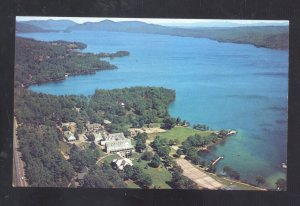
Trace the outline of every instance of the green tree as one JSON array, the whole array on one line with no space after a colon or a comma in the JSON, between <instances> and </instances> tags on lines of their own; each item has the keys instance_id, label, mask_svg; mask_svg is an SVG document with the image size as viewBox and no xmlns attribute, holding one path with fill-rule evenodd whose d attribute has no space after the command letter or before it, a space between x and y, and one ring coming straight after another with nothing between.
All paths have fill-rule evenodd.
<instances>
[{"instance_id":1,"label":"green tree","mask_svg":"<svg viewBox=\"0 0 300 206\"><path fill-rule=\"evenodd\" d=\"M95 137L94 134L90 133L91 134L86 134L86 136L89 142L90 141L95 141Z\"/></svg>"},{"instance_id":2,"label":"green tree","mask_svg":"<svg viewBox=\"0 0 300 206\"><path fill-rule=\"evenodd\" d=\"M176 171L172 174L171 184L174 189L198 189L197 185L194 182L187 178L182 175L181 174L180 172Z\"/></svg>"},{"instance_id":3,"label":"green tree","mask_svg":"<svg viewBox=\"0 0 300 206\"><path fill-rule=\"evenodd\" d=\"M124 174L124 179L126 180L131 178L133 174L134 171L133 170L132 166L128 165L126 165L123 170Z\"/></svg>"},{"instance_id":4,"label":"green tree","mask_svg":"<svg viewBox=\"0 0 300 206\"><path fill-rule=\"evenodd\" d=\"M136 142L135 148L137 152L142 152L146 147L145 143L143 143L141 139L137 139Z\"/></svg>"},{"instance_id":5,"label":"green tree","mask_svg":"<svg viewBox=\"0 0 300 206\"><path fill-rule=\"evenodd\" d=\"M161 146L156 149L157 151L157 153L160 157L164 157L168 156L171 150L169 146Z\"/></svg>"},{"instance_id":6,"label":"green tree","mask_svg":"<svg viewBox=\"0 0 300 206\"><path fill-rule=\"evenodd\" d=\"M160 167L158 166L162 163L161 162L160 158L156 153L153 157L151 162L150 165L151 166L155 168Z\"/></svg>"},{"instance_id":7,"label":"green tree","mask_svg":"<svg viewBox=\"0 0 300 206\"><path fill-rule=\"evenodd\" d=\"M145 151L142 156L142 159L148 161L152 159L153 157L153 152L149 151Z\"/></svg>"},{"instance_id":8,"label":"green tree","mask_svg":"<svg viewBox=\"0 0 300 206\"><path fill-rule=\"evenodd\" d=\"M206 131L210 129L209 128L207 125L200 124L196 124L193 126L193 130L194 129L202 131Z\"/></svg>"},{"instance_id":9,"label":"green tree","mask_svg":"<svg viewBox=\"0 0 300 206\"><path fill-rule=\"evenodd\" d=\"M89 188L125 188L126 186L119 174L114 170L110 168L98 167L99 168L94 168L90 170L88 174L85 176L83 185L82 186L82 187Z\"/></svg>"},{"instance_id":10,"label":"green tree","mask_svg":"<svg viewBox=\"0 0 300 206\"><path fill-rule=\"evenodd\" d=\"M152 185L152 180L150 175L148 174L143 173L140 177L139 181L143 186L150 187L148 186Z\"/></svg>"},{"instance_id":11,"label":"green tree","mask_svg":"<svg viewBox=\"0 0 300 206\"><path fill-rule=\"evenodd\" d=\"M167 117L163 120L162 128L165 129L169 130L173 128L174 127L176 123L176 119L175 118Z\"/></svg>"},{"instance_id":12,"label":"green tree","mask_svg":"<svg viewBox=\"0 0 300 206\"><path fill-rule=\"evenodd\" d=\"M172 167L174 163L175 162L173 158L169 156L166 156L164 159L164 163L165 161L166 166Z\"/></svg>"},{"instance_id":13,"label":"green tree","mask_svg":"<svg viewBox=\"0 0 300 206\"><path fill-rule=\"evenodd\" d=\"M94 141L90 143L89 148L93 150L97 149L97 146Z\"/></svg>"},{"instance_id":14,"label":"green tree","mask_svg":"<svg viewBox=\"0 0 300 206\"><path fill-rule=\"evenodd\" d=\"M139 180L141 176L142 172L141 168L135 165L132 167L132 169L133 173L131 177L132 180L135 181Z\"/></svg>"},{"instance_id":15,"label":"green tree","mask_svg":"<svg viewBox=\"0 0 300 206\"><path fill-rule=\"evenodd\" d=\"M179 125L181 122L181 118L179 117L177 117L176 121L176 125Z\"/></svg>"},{"instance_id":16,"label":"green tree","mask_svg":"<svg viewBox=\"0 0 300 206\"><path fill-rule=\"evenodd\" d=\"M178 149L176 152L176 154L180 157L182 155L184 155L183 151L181 150L183 149Z\"/></svg>"}]
</instances>

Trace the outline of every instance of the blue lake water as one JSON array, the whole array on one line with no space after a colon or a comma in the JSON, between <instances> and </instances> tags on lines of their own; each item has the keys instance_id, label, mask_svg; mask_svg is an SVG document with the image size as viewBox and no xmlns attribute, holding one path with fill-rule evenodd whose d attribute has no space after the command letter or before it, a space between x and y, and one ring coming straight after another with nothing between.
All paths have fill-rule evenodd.
<instances>
[{"instance_id":1,"label":"blue lake water","mask_svg":"<svg viewBox=\"0 0 300 206\"><path fill-rule=\"evenodd\" d=\"M257 48L251 45L242 44L222 43L206 39L146 34L140 34L116 32L97 32L80 31L68 33L39 33L19 34L17 35L46 41L55 40L78 41L88 44L84 52L115 52L121 50L126 50L130 52L130 56L111 60L119 69L98 72L94 75L83 75L70 77L64 81L31 86L30 89L34 91L52 94L77 94L92 95L97 88L105 89L120 88L134 86L160 86L176 89L176 100L169 107L170 114L175 117L179 116L192 124L199 123L207 124L213 129L238 129L238 135L231 137L225 142L215 147L205 158L209 160L219 155L224 156L224 160L220 161L217 168L219 172L227 164L241 173L241 179L255 182L255 176L260 175L265 177L270 187L274 187L275 181L280 177L286 177L286 170L281 168L281 163L286 160L287 138L288 52L263 48Z\"/></svg>"}]
</instances>

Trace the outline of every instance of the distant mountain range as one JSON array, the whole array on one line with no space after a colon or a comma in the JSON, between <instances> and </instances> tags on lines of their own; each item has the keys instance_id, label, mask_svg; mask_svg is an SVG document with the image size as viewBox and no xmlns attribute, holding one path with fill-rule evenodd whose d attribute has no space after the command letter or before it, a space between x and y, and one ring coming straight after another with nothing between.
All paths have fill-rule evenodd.
<instances>
[{"instance_id":1,"label":"distant mountain range","mask_svg":"<svg viewBox=\"0 0 300 206\"><path fill-rule=\"evenodd\" d=\"M183 24L181 23L177 23L163 24L163 26L166 26L178 28L186 28L193 29L205 27L244 27L263 26L288 26L288 23L284 23L280 22L276 23L269 23L265 22L259 23L253 23L249 24L245 23L238 23L222 21L216 21L214 22L209 22L191 23L187 23Z\"/></svg>"},{"instance_id":2,"label":"distant mountain range","mask_svg":"<svg viewBox=\"0 0 300 206\"><path fill-rule=\"evenodd\" d=\"M32 25L31 25L27 23L16 22L16 33L26 33L43 32L52 32L57 30L52 30L44 29L40 27Z\"/></svg>"},{"instance_id":3,"label":"distant mountain range","mask_svg":"<svg viewBox=\"0 0 300 206\"><path fill-rule=\"evenodd\" d=\"M156 33L159 31L164 31L172 29L172 28L159 25L151 24L146 23L138 21L130 21L116 22L109 20L102 20L104 21L96 22L87 22L82 24L78 24L71 26L67 28L68 31L81 30L99 30L104 31L125 32L133 32L152 33Z\"/></svg>"},{"instance_id":4,"label":"distant mountain range","mask_svg":"<svg viewBox=\"0 0 300 206\"><path fill-rule=\"evenodd\" d=\"M43 29L52 30L63 30L67 29L67 28L78 24L70 20L55 20L49 19L51 20L38 20L24 21L20 21L20 23L25 23L30 25L39 27Z\"/></svg>"},{"instance_id":5,"label":"distant mountain range","mask_svg":"<svg viewBox=\"0 0 300 206\"><path fill-rule=\"evenodd\" d=\"M42 21L30 21L22 22L21 28L18 21L16 26L20 33L20 28L24 29L25 25L36 26L29 29L33 32L41 32L37 29L54 29L62 31L68 31L68 32L81 30L92 31L126 32L135 33L148 33L155 34L179 36L201 38L207 38L223 42L241 43L248 44L252 44L258 47L263 47L275 49L288 49L289 45L289 33L288 26L264 26L263 24L259 24L259 26L247 26L237 27L228 22L227 27L220 27L221 25L213 27L182 28L171 27L145 23L146 22L134 21L115 22L110 20L106 20L98 22L87 22L82 24L78 24L72 21L66 20L46 20Z\"/></svg>"}]
</instances>

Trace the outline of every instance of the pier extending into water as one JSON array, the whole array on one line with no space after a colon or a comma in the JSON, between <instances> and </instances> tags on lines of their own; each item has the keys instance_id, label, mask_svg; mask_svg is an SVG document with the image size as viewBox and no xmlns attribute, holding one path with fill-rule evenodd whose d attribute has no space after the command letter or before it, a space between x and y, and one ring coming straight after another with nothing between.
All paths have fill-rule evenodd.
<instances>
[{"instance_id":1,"label":"pier extending into water","mask_svg":"<svg viewBox=\"0 0 300 206\"><path fill-rule=\"evenodd\" d=\"M219 161L224 158L223 156L219 156L216 160L213 161L211 165L213 166L219 162L217 161Z\"/></svg>"}]
</instances>

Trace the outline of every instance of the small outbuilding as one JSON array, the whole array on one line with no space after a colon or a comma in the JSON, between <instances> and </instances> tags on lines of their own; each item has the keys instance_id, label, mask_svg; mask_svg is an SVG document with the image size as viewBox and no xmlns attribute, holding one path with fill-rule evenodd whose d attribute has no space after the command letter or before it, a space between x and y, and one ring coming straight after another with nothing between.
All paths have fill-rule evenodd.
<instances>
[{"instance_id":1,"label":"small outbuilding","mask_svg":"<svg viewBox=\"0 0 300 206\"><path fill-rule=\"evenodd\" d=\"M124 159L114 159L112 162L112 167L115 169L119 170L123 170L126 165L134 166L133 165L133 164L131 160L127 158L122 158Z\"/></svg>"},{"instance_id":2,"label":"small outbuilding","mask_svg":"<svg viewBox=\"0 0 300 206\"><path fill-rule=\"evenodd\" d=\"M74 135L71 131L65 131L64 134L65 138L69 141L75 141L76 139Z\"/></svg>"},{"instance_id":3,"label":"small outbuilding","mask_svg":"<svg viewBox=\"0 0 300 206\"><path fill-rule=\"evenodd\" d=\"M111 124L111 121L104 119L103 122L106 126L107 125Z\"/></svg>"}]
</instances>

